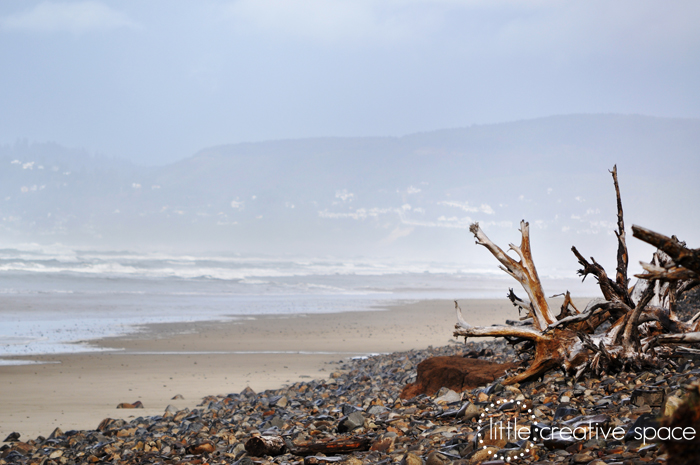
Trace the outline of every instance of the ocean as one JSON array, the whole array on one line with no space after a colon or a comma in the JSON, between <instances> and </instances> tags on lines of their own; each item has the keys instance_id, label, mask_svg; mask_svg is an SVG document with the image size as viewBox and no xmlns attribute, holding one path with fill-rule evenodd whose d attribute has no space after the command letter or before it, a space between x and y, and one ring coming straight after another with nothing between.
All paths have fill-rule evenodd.
<instances>
[{"instance_id":1,"label":"ocean","mask_svg":"<svg viewBox=\"0 0 700 465\"><path fill-rule=\"evenodd\" d=\"M80 250L58 245L49 247L28 244L24 247L0 250L0 364L27 363L1 357L93 351L100 350L90 341L140 331L145 324L213 320L232 320L272 314L300 314L382 310L395 303L431 299L470 299L505 298L510 286L518 293L519 285L496 266L486 269L471 269L462 263L444 263L382 259L318 257L313 258L248 256L233 254L208 254L186 255L124 251ZM571 276L541 275L545 291L550 295L570 290L576 296L597 295L593 283L581 283L572 271Z\"/></svg>"}]
</instances>

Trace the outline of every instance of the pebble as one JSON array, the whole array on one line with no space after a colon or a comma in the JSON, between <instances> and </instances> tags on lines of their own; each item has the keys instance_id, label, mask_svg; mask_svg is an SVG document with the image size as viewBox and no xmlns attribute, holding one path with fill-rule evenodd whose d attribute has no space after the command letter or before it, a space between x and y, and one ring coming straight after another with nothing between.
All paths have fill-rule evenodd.
<instances>
[{"instance_id":1,"label":"pebble","mask_svg":"<svg viewBox=\"0 0 700 465\"><path fill-rule=\"evenodd\" d=\"M137 401L133 403L122 403L118 404L116 408L119 409L129 409L144 408L143 403L142 405L141 401Z\"/></svg>"},{"instance_id":2,"label":"pebble","mask_svg":"<svg viewBox=\"0 0 700 465\"><path fill-rule=\"evenodd\" d=\"M661 407L660 414L663 416L671 416L675 412L682 402L682 399L679 397L674 395L670 395L665 398L663 403Z\"/></svg>"},{"instance_id":3,"label":"pebble","mask_svg":"<svg viewBox=\"0 0 700 465\"><path fill-rule=\"evenodd\" d=\"M480 408L471 402L467 402L463 408L463 412L462 417L465 422L469 422L470 420L479 416L481 412Z\"/></svg>"},{"instance_id":4,"label":"pebble","mask_svg":"<svg viewBox=\"0 0 700 465\"><path fill-rule=\"evenodd\" d=\"M338 425L338 429L339 433L350 432L354 430L363 426L365 421L364 416L359 412L354 412L349 415L341 420Z\"/></svg>"},{"instance_id":5,"label":"pebble","mask_svg":"<svg viewBox=\"0 0 700 465\"><path fill-rule=\"evenodd\" d=\"M422 395L409 399L398 399L402 387L416 379L416 366L427 357L474 353L487 360L505 362L517 358L514 349L501 341L487 341L375 356L362 360L342 360L327 368L328 378L295 383L283 388L257 393L248 387L239 393L205 397L197 408L179 410L170 404L161 415L103 420L94 431L64 431L56 427L49 437L21 441L19 433L11 433L0 448L0 465L21 464L65 465L111 463L130 465L145 463L209 465L226 464L252 465L317 463L430 465L502 463L500 456L515 458L518 446L503 440L490 440L491 448L478 444L479 418L493 402L492 416L520 412L530 434L527 442L534 451L508 463L543 464L663 463L663 448L644 446L629 434L635 427L653 425L658 414L675 410L683 399L686 387L700 374L692 359L674 361L685 369L677 370L671 365L638 373L624 372L574 380L554 370L540 379L507 387L498 382L462 393L446 390L433 397ZM280 435L295 445L355 438L369 440L366 450L336 454L296 456L284 449L279 456L249 457L244 446L252 437ZM627 442L610 437L579 440L556 435L544 443L533 430L567 426L585 428L620 428L628 437ZM533 410L524 416L524 408Z\"/></svg>"},{"instance_id":6,"label":"pebble","mask_svg":"<svg viewBox=\"0 0 700 465\"><path fill-rule=\"evenodd\" d=\"M409 452L402 458L401 465L424 465L424 463L423 459L419 456L415 454Z\"/></svg>"},{"instance_id":7,"label":"pebble","mask_svg":"<svg viewBox=\"0 0 700 465\"><path fill-rule=\"evenodd\" d=\"M178 413L179 409L171 404L170 404L166 407L165 412L167 414L169 414L174 415Z\"/></svg>"},{"instance_id":8,"label":"pebble","mask_svg":"<svg viewBox=\"0 0 700 465\"><path fill-rule=\"evenodd\" d=\"M16 432L12 432L5 438L3 442L13 442L18 441L21 435L20 433Z\"/></svg>"},{"instance_id":9,"label":"pebble","mask_svg":"<svg viewBox=\"0 0 700 465\"><path fill-rule=\"evenodd\" d=\"M437 405L442 403L447 404L461 401L461 395L450 389L449 390L435 399L434 401Z\"/></svg>"},{"instance_id":10,"label":"pebble","mask_svg":"<svg viewBox=\"0 0 700 465\"><path fill-rule=\"evenodd\" d=\"M427 457L425 465L446 465L452 462L445 456L438 452L432 452Z\"/></svg>"}]
</instances>

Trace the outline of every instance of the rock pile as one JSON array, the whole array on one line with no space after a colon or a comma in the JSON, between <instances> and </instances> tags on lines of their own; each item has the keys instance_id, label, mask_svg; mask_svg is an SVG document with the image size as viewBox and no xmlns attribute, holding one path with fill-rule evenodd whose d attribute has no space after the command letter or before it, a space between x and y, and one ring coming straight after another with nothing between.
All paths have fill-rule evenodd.
<instances>
[{"instance_id":1,"label":"rock pile","mask_svg":"<svg viewBox=\"0 0 700 465\"><path fill-rule=\"evenodd\" d=\"M650 440L645 443L635 436L635 428L653 430L661 413L673 414L686 390L695 391L700 371L692 360L679 360L680 366L639 373L625 373L575 381L557 372L519 386L502 386L497 380L460 394L443 387L434 396L420 395L404 400L398 396L405 385L415 382L417 364L430 357L470 354L495 363L515 359L511 349L502 342L480 342L377 356L361 360L341 361L333 365L326 379L294 384L285 388L256 393L249 388L240 393L205 398L198 409L176 411L169 409L161 416L135 418L131 421L106 419L94 431L62 431L58 428L49 436L26 441L14 433L0 449L0 464L66 465L107 463L120 464L270 464L297 463L314 464L341 463L355 465L366 463L425 465L494 463L564 464L650 464L667 462L659 444ZM487 424L510 415L518 416L518 426L526 428L526 438L514 440L496 436ZM573 438L560 432L564 426L587 432L586 438ZM603 432L593 437L593 430Z\"/></svg>"}]
</instances>

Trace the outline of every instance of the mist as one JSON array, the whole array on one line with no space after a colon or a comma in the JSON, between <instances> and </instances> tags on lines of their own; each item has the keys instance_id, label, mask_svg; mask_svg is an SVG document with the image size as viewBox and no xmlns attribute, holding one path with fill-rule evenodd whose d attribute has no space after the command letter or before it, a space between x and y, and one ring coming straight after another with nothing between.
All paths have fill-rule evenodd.
<instances>
[{"instance_id":1,"label":"mist","mask_svg":"<svg viewBox=\"0 0 700 465\"><path fill-rule=\"evenodd\" d=\"M152 168L50 144L19 143L0 148L3 242L18 247L25 243L60 244L91 249L237 254L263 256L360 258L464 264L466 270L495 271L490 254L474 244L467 227L477 220L499 245L519 241L519 220L530 222L533 248L538 266L548 275L573 277L578 264L569 250L572 245L610 268L614 269L616 214L615 193L609 169L617 165L627 226L636 224L684 239L690 244L700 243L699 218L691 213L700 194L696 176L699 171L700 120L613 115L574 115L412 134L403 137L319 138L236 144L207 148L181 161ZM632 270L639 270L638 260L649 260L653 249L629 237Z\"/></svg>"},{"instance_id":2,"label":"mist","mask_svg":"<svg viewBox=\"0 0 700 465\"><path fill-rule=\"evenodd\" d=\"M501 245L518 240L519 220L529 220L538 264L555 275L576 269L571 244L604 263L614 257L614 192L608 171L617 163L627 220L698 244L698 221L692 199L698 198L700 90L700 9L696 2L592 2L443 0L406 2L238 0L197 2L11 1L0 4L0 56L7 65L0 76L0 172L2 193L0 238L8 248L32 244L119 250L202 252L280 256L380 257L461 262L475 269L493 269L490 256L471 241L467 226L476 220ZM633 267L652 252L630 239Z\"/></svg>"}]
</instances>

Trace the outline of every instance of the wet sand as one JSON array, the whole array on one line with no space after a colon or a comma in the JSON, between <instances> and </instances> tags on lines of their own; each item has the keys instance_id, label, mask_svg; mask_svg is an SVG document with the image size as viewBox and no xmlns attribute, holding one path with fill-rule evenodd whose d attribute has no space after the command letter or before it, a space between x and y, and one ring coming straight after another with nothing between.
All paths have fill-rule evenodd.
<instances>
[{"instance_id":1,"label":"wet sand","mask_svg":"<svg viewBox=\"0 0 700 465\"><path fill-rule=\"evenodd\" d=\"M453 301L429 300L396 305L380 311L278 316L247 317L230 321L150 325L141 332L124 337L104 339L95 343L103 352L10 358L50 362L36 365L0 366L0 441L13 431L21 432L23 440L49 435L57 426L64 431L74 429L95 429L103 418L124 418L162 414L168 404L193 409L205 396L238 392L249 386L256 391L276 388L305 379L321 379L334 369L334 363L349 357L439 346L454 342L452 331L456 320ZM489 325L518 317L517 310L506 300L462 300L461 305L468 321L475 325ZM116 409L118 403L139 401L145 405L144 409ZM172 400L179 393L184 399Z\"/></svg>"}]
</instances>

